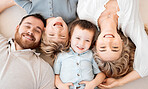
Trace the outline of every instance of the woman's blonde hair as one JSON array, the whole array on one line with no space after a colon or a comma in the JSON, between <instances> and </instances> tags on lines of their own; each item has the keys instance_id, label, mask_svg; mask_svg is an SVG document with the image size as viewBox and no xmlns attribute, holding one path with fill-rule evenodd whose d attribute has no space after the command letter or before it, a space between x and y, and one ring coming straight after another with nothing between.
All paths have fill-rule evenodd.
<instances>
[{"instance_id":1,"label":"woman's blonde hair","mask_svg":"<svg viewBox=\"0 0 148 89\"><path fill-rule=\"evenodd\" d=\"M68 40L64 43L60 42L56 42L48 40L48 38L45 32L43 32L43 33L40 46L40 52L44 54L49 57L49 60L52 60L53 63L54 61L57 57L57 54L63 51L68 51L69 47L69 40Z\"/></svg>"},{"instance_id":2,"label":"woman's blonde hair","mask_svg":"<svg viewBox=\"0 0 148 89\"><path fill-rule=\"evenodd\" d=\"M125 37L121 31L119 30L118 32L120 36L124 43L123 45L123 49L121 55L122 56L118 59L114 61L102 61L99 57L96 51L96 48L92 49L94 50L94 57L98 65L102 72L106 74L107 77L119 78L125 75L131 71L133 70L133 64L134 56L135 46L131 41L129 38Z\"/></svg>"}]
</instances>

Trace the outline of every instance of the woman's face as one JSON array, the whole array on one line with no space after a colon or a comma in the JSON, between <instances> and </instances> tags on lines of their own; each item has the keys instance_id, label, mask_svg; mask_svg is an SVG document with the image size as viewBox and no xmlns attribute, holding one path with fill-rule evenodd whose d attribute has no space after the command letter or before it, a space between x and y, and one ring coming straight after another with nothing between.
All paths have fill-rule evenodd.
<instances>
[{"instance_id":1,"label":"woman's face","mask_svg":"<svg viewBox=\"0 0 148 89\"><path fill-rule=\"evenodd\" d=\"M112 33L110 32L107 33L106 31L105 33L101 33L98 37L96 43L96 50L98 54L101 59L101 60L106 61L110 61L117 60L121 55L123 44L122 40L120 36L117 32Z\"/></svg>"},{"instance_id":2,"label":"woman's face","mask_svg":"<svg viewBox=\"0 0 148 89\"><path fill-rule=\"evenodd\" d=\"M55 18L54 16L53 18L49 18L47 21L47 25L45 31L45 32L47 36L48 40L56 42L62 42L63 43L67 41L69 37L69 33L67 25L61 17L57 17Z\"/></svg>"}]
</instances>

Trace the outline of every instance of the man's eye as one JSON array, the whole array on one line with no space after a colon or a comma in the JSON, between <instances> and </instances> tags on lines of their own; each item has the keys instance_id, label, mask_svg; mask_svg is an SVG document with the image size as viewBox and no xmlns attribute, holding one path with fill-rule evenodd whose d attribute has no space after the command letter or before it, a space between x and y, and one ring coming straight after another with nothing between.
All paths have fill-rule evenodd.
<instances>
[{"instance_id":1,"label":"man's eye","mask_svg":"<svg viewBox=\"0 0 148 89\"><path fill-rule=\"evenodd\" d=\"M34 30L38 33L40 33L40 30L36 29Z\"/></svg>"},{"instance_id":2,"label":"man's eye","mask_svg":"<svg viewBox=\"0 0 148 89\"><path fill-rule=\"evenodd\" d=\"M31 27L29 26L24 26L29 29Z\"/></svg>"}]
</instances>

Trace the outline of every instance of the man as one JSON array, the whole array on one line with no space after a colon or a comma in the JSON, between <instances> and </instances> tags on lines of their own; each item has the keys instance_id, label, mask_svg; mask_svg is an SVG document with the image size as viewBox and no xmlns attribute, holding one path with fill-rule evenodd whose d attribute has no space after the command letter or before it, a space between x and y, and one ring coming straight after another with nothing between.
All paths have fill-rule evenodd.
<instances>
[{"instance_id":1,"label":"man","mask_svg":"<svg viewBox=\"0 0 148 89\"><path fill-rule=\"evenodd\" d=\"M43 30L46 23L42 16L38 14L31 14L33 15L28 15L24 17L20 23L16 28L15 38L13 39L8 40L0 35L0 79L0 88L3 89L54 89L54 76L53 71L49 64L42 60L39 56L33 49L37 47L38 47L42 33Z\"/></svg>"}]
</instances>

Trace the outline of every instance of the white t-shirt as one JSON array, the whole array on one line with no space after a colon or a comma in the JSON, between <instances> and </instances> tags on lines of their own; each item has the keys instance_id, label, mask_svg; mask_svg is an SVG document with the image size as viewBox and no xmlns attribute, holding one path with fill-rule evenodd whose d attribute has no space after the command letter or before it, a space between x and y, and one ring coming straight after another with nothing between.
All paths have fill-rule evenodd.
<instances>
[{"instance_id":1,"label":"white t-shirt","mask_svg":"<svg viewBox=\"0 0 148 89\"><path fill-rule=\"evenodd\" d=\"M39 59L39 55L36 54L35 51L34 51L30 49L19 50L15 50L15 45L12 39L9 41L5 38L0 35L0 88L3 89L54 89L54 76L53 71L50 65L44 61L40 58Z\"/></svg>"},{"instance_id":2,"label":"white t-shirt","mask_svg":"<svg viewBox=\"0 0 148 89\"><path fill-rule=\"evenodd\" d=\"M125 35L126 36L130 37L132 41L133 41L136 46L135 56L134 61L134 70L136 70L142 78L143 77L148 75L148 41L148 36L145 31L144 29L144 25L139 15L139 4L138 0L117 0L119 7L120 11L117 13L119 17L118 20L118 28L121 28L123 32ZM97 21L100 15L105 9L104 5L110 0L79 0L78 3L77 13L80 19L84 19L90 21L95 24L97 25Z\"/></svg>"}]
</instances>

